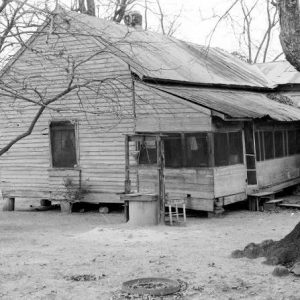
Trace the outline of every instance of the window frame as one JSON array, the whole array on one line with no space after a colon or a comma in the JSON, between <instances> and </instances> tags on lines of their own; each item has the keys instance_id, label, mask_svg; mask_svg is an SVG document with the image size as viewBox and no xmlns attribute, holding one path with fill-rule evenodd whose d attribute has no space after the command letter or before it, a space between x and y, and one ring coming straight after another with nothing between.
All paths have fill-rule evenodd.
<instances>
[{"instance_id":1,"label":"window frame","mask_svg":"<svg viewBox=\"0 0 300 300\"><path fill-rule=\"evenodd\" d=\"M289 132L294 132L295 136L296 143L295 147L297 148L297 131L299 136L300 136L300 128L298 127L288 128L276 127L271 128L273 129L261 128L256 130L255 132L255 136L258 136L259 142L258 149L259 147L259 153L256 157L256 158L258 162L280 159L287 157L295 156L300 154L300 150L295 150L295 153L290 154L291 151L289 145ZM265 142L264 133L267 132L272 132L273 136L273 158L267 158L266 160L265 146ZM281 132L282 136L282 152L283 152L282 156L276 156L276 142L275 133L277 132Z\"/></svg>"},{"instance_id":2,"label":"window frame","mask_svg":"<svg viewBox=\"0 0 300 300\"><path fill-rule=\"evenodd\" d=\"M244 138L244 134L242 129L235 130L231 129L233 130L219 131L214 131L213 134L212 140L214 151L213 155L214 157L214 162L213 167L215 168L224 167L228 167L240 164L243 165L245 164L245 153ZM215 148L215 134L226 134L226 139L227 147L226 151L227 157L227 163L223 165L216 165ZM241 144L241 150L242 152L240 157L238 158L242 161L240 161L236 163L230 163L230 152L231 154L230 147L230 134L232 134L233 133L238 133L240 134Z\"/></svg>"},{"instance_id":3,"label":"window frame","mask_svg":"<svg viewBox=\"0 0 300 300\"><path fill-rule=\"evenodd\" d=\"M56 118L48 121L48 129L49 135L48 133L49 139L49 164L51 169L60 170L72 170L80 168L80 159L79 144L79 123L77 119L64 119ZM72 167L61 167L53 166L52 142L51 124L56 123L61 123L66 122L68 122L74 125L75 148L76 164Z\"/></svg>"}]
</instances>

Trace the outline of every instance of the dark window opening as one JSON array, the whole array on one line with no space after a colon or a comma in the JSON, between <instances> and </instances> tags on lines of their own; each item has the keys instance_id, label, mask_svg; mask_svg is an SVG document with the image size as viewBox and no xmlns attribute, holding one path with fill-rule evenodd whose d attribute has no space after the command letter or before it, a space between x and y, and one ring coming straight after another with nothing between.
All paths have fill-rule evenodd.
<instances>
[{"instance_id":1,"label":"dark window opening","mask_svg":"<svg viewBox=\"0 0 300 300\"><path fill-rule=\"evenodd\" d=\"M284 155L284 138L283 131L275 131L274 135L275 149L275 156L276 158L283 157Z\"/></svg>"},{"instance_id":2,"label":"dark window opening","mask_svg":"<svg viewBox=\"0 0 300 300\"><path fill-rule=\"evenodd\" d=\"M215 166L224 166L236 164L243 163L243 154L242 133L240 132L231 132L227 133L214 133L214 150Z\"/></svg>"},{"instance_id":3,"label":"dark window opening","mask_svg":"<svg viewBox=\"0 0 300 300\"><path fill-rule=\"evenodd\" d=\"M224 166L228 165L228 155L229 151L228 146L227 133L215 133L214 136L214 152L215 162L215 166Z\"/></svg>"},{"instance_id":4,"label":"dark window opening","mask_svg":"<svg viewBox=\"0 0 300 300\"><path fill-rule=\"evenodd\" d=\"M140 143L139 148L140 152L139 157L139 164L156 164L157 162L157 154L156 141L153 139L149 139L148 141L146 137L144 141Z\"/></svg>"},{"instance_id":5,"label":"dark window opening","mask_svg":"<svg viewBox=\"0 0 300 300\"><path fill-rule=\"evenodd\" d=\"M187 134L185 138L186 162L186 166L189 167L207 167L209 163L208 144L208 136L205 132L201 134Z\"/></svg>"},{"instance_id":6,"label":"dark window opening","mask_svg":"<svg viewBox=\"0 0 300 300\"><path fill-rule=\"evenodd\" d=\"M229 140L229 165L243 163L243 152L242 133L240 132L231 132L228 134Z\"/></svg>"},{"instance_id":7,"label":"dark window opening","mask_svg":"<svg viewBox=\"0 0 300 300\"><path fill-rule=\"evenodd\" d=\"M291 155L297 154L297 146L296 131L294 130L292 131L288 131L288 154Z\"/></svg>"},{"instance_id":8,"label":"dark window opening","mask_svg":"<svg viewBox=\"0 0 300 300\"><path fill-rule=\"evenodd\" d=\"M296 132L296 153L299 154L300 154L300 132L299 128Z\"/></svg>"},{"instance_id":9,"label":"dark window opening","mask_svg":"<svg viewBox=\"0 0 300 300\"><path fill-rule=\"evenodd\" d=\"M165 162L165 166L174 168L177 167L182 167L183 165L183 160L182 145L181 136L177 135L179 136L170 136L164 139L164 144Z\"/></svg>"},{"instance_id":10,"label":"dark window opening","mask_svg":"<svg viewBox=\"0 0 300 300\"><path fill-rule=\"evenodd\" d=\"M255 140L256 156L256 160L259 161L260 161L260 157L259 148L260 150L259 145L259 132L255 132Z\"/></svg>"},{"instance_id":11,"label":"dark window opening","mask_svg":"<svg viewBox=\"0 0 300 300\"><path fill-rule=\"evenodd\" d=\"M77 163L76 153L75 132L75 125L68 121L63 122L52 122L50 126L51 145L52 157L52 166L60 168L67 167L74 167Z\"/></svg>"},{"instance_id":12,"label":"dark window opening","mask_svg":"<svg viewBox=\"0 0 300 300\"><path fill-rule=\"evenodd\" d=\"M274 157L274 144L273 135L273 131L265 131L264 134L264 145L265 159L273 159Z\"/></svg>"},{"instance_id":13,"label":"dark window opening","mask_svg":"<svg viewBox=\"0 0 300 300\"><path fill-rule=\"evenodd\" d=\"M165 159L165 167L171 168L188 167L207 167L209 163L208 144L208 137L207 133L188 133L183 135L175 134L170 134L166 137L163 138ZM145 137L145 142L139 143L138 148L140 150L139 157L139 164L156 164L157 162L156 144L155 140L147 140L147 137Z\"/></svg>"},{"instance_id":14,"label":"dark window opening","mask_svg":"<svg viewBox=\"0 0 300 300\"><path fill-rule=\"evenodd\" d=\"M255 133L256 151L257 160L260 161L264 160L284 157L289 155L293 155L300 154L300 129L287 130L281 129L282 130L278 130L258 131Z\"/></svg>"}]
</instances>

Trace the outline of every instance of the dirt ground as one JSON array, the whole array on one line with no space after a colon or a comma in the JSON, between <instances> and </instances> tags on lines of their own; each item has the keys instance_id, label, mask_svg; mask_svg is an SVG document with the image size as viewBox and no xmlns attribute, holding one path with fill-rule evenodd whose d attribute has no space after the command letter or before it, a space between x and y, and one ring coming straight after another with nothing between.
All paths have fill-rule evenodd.
<instances>
[{"instance_id":1,"label":"dirt ground","mask_svg":"<svg viewBox=\"0 0 300 300\"><path fill-rule=\"evenodd\" d=\"M260 242L266 239L280 239L293 229L300 220L300 213L296 211L282 211L278 213L269 213L242 211L233 211L220 218L190 217L185 227L165 226L133 228L124 223L122 213L101 214L92 212L67 214L58 211L38 212L16 211L14 212L0 212L0 299L129 299L119 292L123 281L143 277L162 277L181 280L186 283L186 290L172 299L300 299L300 279L291 275L283 278L273 277L271 273L274 267L261 264L263 259L250 260L245 258L233 259L229 254L236 249L241 249L250 242ZM71 277L86 274L96 276L90 281L74 281Z\"/></svg>"}]
</instances>

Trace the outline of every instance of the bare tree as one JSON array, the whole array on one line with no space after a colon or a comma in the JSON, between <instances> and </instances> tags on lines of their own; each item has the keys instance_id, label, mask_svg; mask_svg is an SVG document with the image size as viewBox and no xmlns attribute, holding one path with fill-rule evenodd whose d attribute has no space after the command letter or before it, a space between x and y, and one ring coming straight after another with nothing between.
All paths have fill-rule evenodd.
<instances>
[{"instance_id":1,"label":"bare tree","mask_svg":"<svg viewBox=\"0 0 300 300\"><path fill-rule=\"evenodd\" d=\"M253 1L243 0L234 0L221 17L217 15L218 20L215 27L212 32L210 38L210 44L214 34L222 21L229 21L228 25L232 27L234 33L238 40L241 49L233 53L251 63L265 62L269 60L277 60L282 54L282 52L274 54L273 45L274 36L276 40L276 33L279 32L279 15L278 6L274 6L271 0L257 0Z\"/></svg>"},{"instance_id":2,"label":"bare tree","mask_svg":"<svg viewBox=\"0 0 300 300\"><path fill-rule=\"evenodd\" d=\"M17 128L15 136L5 135L0 136L1 143L0 156L7 152L16 143L30 135L43 114L61 114L74 112L85 116L86 122L96 122L101 115L108 113L105 107L109 106L109 113L113 114L118 122L122 120L124 115L130 115L130 111L123 110L119 101L120 88L131 92L132 87L127 78L114 74L103 77L84 71L94 64L92 62L111 51L112 43L105 41L101 35L94 32L93 39L88 38L91 31L89 27L84 29L71 26L70 16L51 12L46 7L36 8L29 3L7 1L2 3L1 8L0 20L2 25L1 48L0 56L2 57L2 62L7 62L11 56L11 52L15 53L16 49L8 50L15 45L23 47L17 55L21 55L26 50L25 58L19 63L15 63L15 59L11 61L2 69L0 76L0 96L3 101L0 104L0 109L3 118L7 115L14 114L14 118L7 117L7 123ZM66 108L64 104L66 97L71 97L77 104L72 108ZM66 35L77 46L70 49L64 46ZM86 48L89 40L97 39L104 45L100 47L97 43L92 47ZM102 107L96 99L100 97L108 103ZM23 120L25 112L31 115ZM37 42L30 36L38 29L34 36ZM80 52L76 49L81 47L84 51Z\"/></svg>"}]
</instances>

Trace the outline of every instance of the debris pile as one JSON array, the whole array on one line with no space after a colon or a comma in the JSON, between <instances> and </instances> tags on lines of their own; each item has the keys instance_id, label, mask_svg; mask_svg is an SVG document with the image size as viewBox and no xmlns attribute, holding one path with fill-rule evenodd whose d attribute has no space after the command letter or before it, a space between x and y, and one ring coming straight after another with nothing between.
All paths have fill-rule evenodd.
<instances>
[{"instance_id":1,"label":"debris pile","mask_svg":"<svg viewBox=\"0 0 300 300\"><path fill-rule=\"evenodd\" d=\"M260 257L265 257L266 259L264 263L271 265L282 265L289 268L293 267L292 270L298 269L296 267L300 261L300 221L293 230L281 240L277 241L270 240L266 240L259 244L251 243L246 246L243 250L236 250L232 252L232 257L237 258L245 257L253 259ZM297 275L295 271L294 274Z\"/></svg>"}]
</instances>

